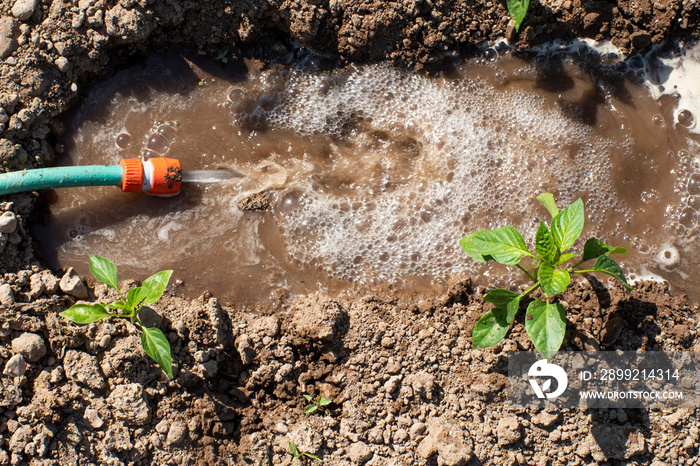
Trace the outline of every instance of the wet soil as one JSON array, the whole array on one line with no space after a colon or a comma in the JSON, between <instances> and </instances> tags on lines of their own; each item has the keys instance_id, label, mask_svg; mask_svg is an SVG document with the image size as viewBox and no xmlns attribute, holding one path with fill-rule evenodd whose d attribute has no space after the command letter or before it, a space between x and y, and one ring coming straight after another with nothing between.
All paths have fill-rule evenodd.
<instances>
[{"instance_id":1,"label":"wet soil","mask_svg":"<svg viewBox=\"0 0 700 466\"><path fill-rule=\"evenodd\" d=\"M144 355L128 323L108 322L78 327L57 316L79 297L114 299L102 286L82 287L61 270L47 270L34 252L38 250L27 231L40 214L35 193L5 197L0 207L5 212L0 263L0 354L4 373L0 379L0 464L292 464L288 441L332 464L408 465L521 464L696 464L700 439L697 411L605 410L587 411L509 410L504 402L506 360L510 352L531 348L520 323L507 340L491 350L473 350L470 336L472 326L485 309L482 300L485 290L457 277L447 292L434 296L365 289L339 301L316 293L291 302L283 295L251 312L206 295L191 301L169 296L143 318L164 330L172 345L177 377L169 381ZM191 2L19 0L0 4L0 157L3 171L50 165L61 148L62 116L72 106L80 106L85 86L111 69L154 49L184 46L214 57L224 52L256 59L262 67L271 60L315 61L326 66L351 61L391 60L420 71L450 66L475 45L504 35L520 48L551 40L577 37L606 38L630 52L670 40L697 40L700 5L696 2L600 2L558 1L534 2L519 35L514 32L503 3L461 2L287 1ZM607 349L646 350L697 350L698 306L656 284L642 284L630 296L610 284L590 280L577 284L559 298L569 309L565 349L597 349L603 339ZM331 397L330 416L305 415L303 393Z\"/></svg>"}]
</instances>

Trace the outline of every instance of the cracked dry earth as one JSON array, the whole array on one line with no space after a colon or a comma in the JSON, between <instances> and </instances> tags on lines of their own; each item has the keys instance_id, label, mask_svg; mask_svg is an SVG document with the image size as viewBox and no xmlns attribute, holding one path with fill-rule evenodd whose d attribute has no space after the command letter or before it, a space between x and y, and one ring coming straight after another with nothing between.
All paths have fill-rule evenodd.
<instances>
[{"instance_id":1,"label":"cracked dry earth","mask_svg":"<svg viewBox=\"0 0 700 466\"><path fill-rule=\"evenodd\" d=\"M488 350L472 349L471 328L486 308L481 301L486 290L465 277L455 277L445 291L431 296L361 288L337 298L318 293L290 299L279 297L252 310L205 294L195 299L180 298L174 290L141 317L165 331L173 350L175 380L169 380L144 354L130 324L112 321L76 327L57 315L79 299L116 299L103 285L90 283L70 270L48 270L37 255L38 248L27 231L43 214L37 193L0 197L0 465L189 465L291 465L288 441L330 465L565 465L614 464L697 465L700 436L698 410L550 410L509 408L505 396L507 357L514 351L532 349L522 324L515 325L506 341ZM422 72L448 68L477 45L505 36L519 50L554 39L588 38L609 40L627 52L643 51L656 44L699 39L700 1L652 0L603 1L551 0L533 2L522 30L516 35L503 2L331 0L242 0L233 2L158 0L4 0L0 5L0 159L2 171L47 166L62 152L63 114L82 100L84 87L113 68L153 51L182 47L213 57L224 48L265 65L312 56L326 66L385 60ZM698 305L656 283L643 283L631 294L592 279L581 281L557 298L569 308L565 349L698 350ZM304 414L304 393L330 397L329 416Z\"/></svg>"}]
</instances>

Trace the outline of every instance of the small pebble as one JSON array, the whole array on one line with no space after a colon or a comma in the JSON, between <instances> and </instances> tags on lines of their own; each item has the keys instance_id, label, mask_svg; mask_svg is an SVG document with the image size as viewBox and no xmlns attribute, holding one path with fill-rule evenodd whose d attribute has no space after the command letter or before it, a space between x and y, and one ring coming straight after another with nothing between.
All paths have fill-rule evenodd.
<instances>
[{"instance_id":1,"label":"small pebble","mask_svg":"<svg viewBox=\"0 0 700 466\"><path fill-rule=\"evenodd\" d=\"M13 212L9 211L3 213L0 217L0 233L4 233L9 234L14 233L17 228L17 220L16 216Z\"/></svg>"},{"instance_id":2,"label":"small pebble","mask_svg":"<svg viewBox=\"0 0 700 466\"><path fill-rule=\"evenodd\" d=\"M27 366L26 362L22 354L16 354L11 358L7 361L3 374L4 374L10 377L21 377L26 372Z\"/></svg>"},{"instance_id":3,"label":"small pebble","mask_svg":"<svg viewBox=\"0 0 700 466\"><path fill-rule=\"evenodd\" d=\"M12 341L12 349L15 354L22 354L27 362L36 362L40 359L45 356L47 352L47 348L43 338L38 335L31 333L24 333Z\"/></svg>"},{"instance_id":4,"label":"small pebble","mask_svg":"<svg viewBox=\"0 0 700 466\"><path fill-rule=\"evenodd\" d=\"M104 421L100 418L97 410L92 408L87 408L84 413L84 417L94 429L99 429L104 425Z\"/></svg>"}]
</instances>

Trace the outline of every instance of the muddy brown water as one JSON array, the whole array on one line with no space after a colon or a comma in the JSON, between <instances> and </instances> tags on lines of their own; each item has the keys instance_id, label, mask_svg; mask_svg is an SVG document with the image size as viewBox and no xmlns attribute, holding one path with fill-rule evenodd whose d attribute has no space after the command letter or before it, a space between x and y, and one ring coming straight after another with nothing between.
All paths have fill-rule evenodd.
<instances>
[{"instance_id":1,"label":"muddy brown water","mask_svg":"<svg viewBox=\"0 0 700 466\"><path fill-rule=\"evenodd\" d=\"M665 280L699 300L693 281L699 269L700 249L697 243L700 184L698 139L673 121L673 99L653 101L646 87L595 57L526 60L504 52L499 60L474 59L439 77L420 76L385 65L352 66L334 71L307 71L275 64L264 70L234 59L226 65L212 60L171 55L156 56L139 65L120 70L88 91L82 110L70 115L62 165L117 164L121 158L166 156L180 159L184 170L236 169L247 176L231 183L185 184L179 197L167 199L124 193L113 187L60 189L46 195L51 215L48 223L34 227L45 259L54 267L73 266L86 275L89 254L107 256L119 266L121 276L142 278L160 269L171 268L183 294L195 296L207 290L222 298L251 304L284 293L292 294L321 289L335 293L354 285L391 284L429 289L442 286L453 273L468 273L485 285L508 286L513 277L502 268L477 264L459 249L458 240L475 229L509 225L520 227L530 245L540 219L549 221L548 214L534 199L541 191L553 192L561 207L583 196L587 220L584 236L596 235L611 244L627 247L632 254L617 257L630 277ZM243 212L237 208L238 201L256 192L267 192L271 208L262 212Z\"/></svg>"}]
</instances>

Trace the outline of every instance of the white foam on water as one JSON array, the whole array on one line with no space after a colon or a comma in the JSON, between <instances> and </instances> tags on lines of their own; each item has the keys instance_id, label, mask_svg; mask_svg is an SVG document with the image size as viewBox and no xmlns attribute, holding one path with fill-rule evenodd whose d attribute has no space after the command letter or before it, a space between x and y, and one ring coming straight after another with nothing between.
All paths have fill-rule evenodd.
<instances>
[{"instance_id":1,"label":"white foam on water","mask_svg":"<svg viewBox=\"0 0 700 466\"><path fill-rule=\"evenodd\" d=\"M674 114L675 123L684 127L691 133L700 134L700 125L697 120L700 116L700 43L681 44L678 52L670 56L659 55L659 48L655 49L645 56L648 63L647 68L647 77L645 81L653 98L657 100L665 95L677 97L678 101Z\"/></svg>"}]
</instances>

